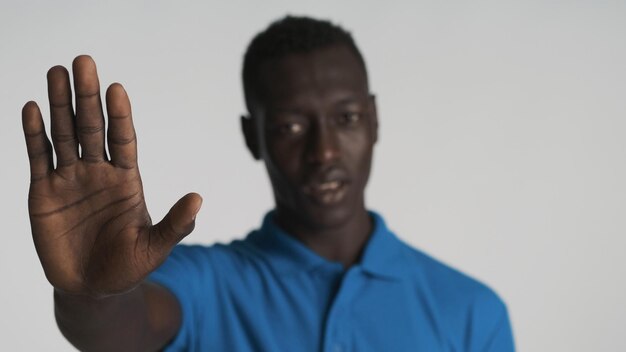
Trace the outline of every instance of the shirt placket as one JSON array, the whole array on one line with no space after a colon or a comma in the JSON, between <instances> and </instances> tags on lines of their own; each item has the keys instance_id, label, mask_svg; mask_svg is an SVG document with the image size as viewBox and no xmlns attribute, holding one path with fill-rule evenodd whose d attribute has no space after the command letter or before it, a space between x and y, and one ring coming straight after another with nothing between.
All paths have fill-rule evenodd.
<instances>
[{"instance_id":1,"label":"shirt placket","mask_svg":"<svg viewBox=\"0 0 626 352\"><path fill-rule=\"evenodd\" d=\"M358 281L361 277L360 268L356 267L351 267L345 274L341 281L339 289L332 304L326 319L324 335L324 352L349 352L350 319L350 309L351 303L358 285Z\"/></svg>"}]
</instances>

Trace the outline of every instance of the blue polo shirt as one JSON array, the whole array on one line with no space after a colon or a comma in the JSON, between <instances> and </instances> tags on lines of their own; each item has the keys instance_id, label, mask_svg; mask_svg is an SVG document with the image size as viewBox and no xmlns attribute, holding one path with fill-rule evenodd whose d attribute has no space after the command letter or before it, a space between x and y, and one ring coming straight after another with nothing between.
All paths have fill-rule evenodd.
<instances>
[{"instance_id":1,"label":"blue polo shirt","mask_svg":"<svg viewBox=\"0 0 626 352\"><path fill-rule=\"evenodd\" d=\"M282 230L273 222L272 213L266 215L261 228L250 233L245 239L211 246L177 245L164 264L151 274L149 279L168 288L178 299L182 308L182 326L166 349L170 351L323 351L332 352L355 351L495 351L500 352L515 351L506 307L496 294L483 284L453 269L404 243L388 230L381 216L372 212L374 228L359 263L345 270L340 263L328 261Z\"/></svg>"}]
</instances>

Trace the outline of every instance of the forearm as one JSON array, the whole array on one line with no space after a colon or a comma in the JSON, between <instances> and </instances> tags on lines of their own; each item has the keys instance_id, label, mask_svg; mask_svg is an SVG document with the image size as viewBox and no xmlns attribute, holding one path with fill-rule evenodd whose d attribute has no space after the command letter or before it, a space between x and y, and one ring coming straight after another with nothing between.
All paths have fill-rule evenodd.
<instances>
[{"instance_id":1,"label":"forearm","mask_svg":"<svg viewBox=\"0 0 626 352\"><path fill-rule=\"evenodd\" d=\"M56 320L60 330L67 339L76 347L81 350L92 351L118 351L157 350L163 347L176 333L180 324L180 309L176 300L167 290L157 285L149 283L143 283L135 289L127 293L99 299L83 296L67 295L55 290L54 295Z\"/></svg>"}]
</instances>

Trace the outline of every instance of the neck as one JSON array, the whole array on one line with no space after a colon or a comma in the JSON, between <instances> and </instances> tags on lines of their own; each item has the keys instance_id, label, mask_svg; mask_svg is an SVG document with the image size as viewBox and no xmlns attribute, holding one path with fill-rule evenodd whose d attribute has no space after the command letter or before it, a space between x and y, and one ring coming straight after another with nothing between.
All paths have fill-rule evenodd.
<instances>
[{"instance_id":1,"label":"neck","mask_svg":"<svg viewBox=\"0 0 626 352\"><path fill-rule=\"evenodd\" d=\"M331 226L319 226L316 224L308 224L298 220L296 216L290 216L287 212L277 209L275 216L275 220L278 225L289 234L299 240L319 255L329 260L342 263L346 269L359 261L361 253L367 242L373 229L373 222L371 218L364 207L353 214L344 221L339 224Z\"/></svg>"}]
</instances>

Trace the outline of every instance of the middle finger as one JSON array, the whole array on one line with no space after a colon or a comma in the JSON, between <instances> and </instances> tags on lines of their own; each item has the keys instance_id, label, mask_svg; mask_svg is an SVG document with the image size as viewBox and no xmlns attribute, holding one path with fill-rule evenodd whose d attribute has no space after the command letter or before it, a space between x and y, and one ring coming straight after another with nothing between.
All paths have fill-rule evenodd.
<instances>
[{"instance_id":1,"label":"middle finger","mask_svg":"<svg viewBox=\"0 0 626 352\"><path fill-rule=\"evenodd\" d=\"M77 133L82 152L82 159L87 162L100 162L105 160L104 141L104 120L100 95L99 82L95 63L91 57L84 55L76 58L73 63L74 81L76 100L76 115Z\"/></svg>"}]
</instances>

